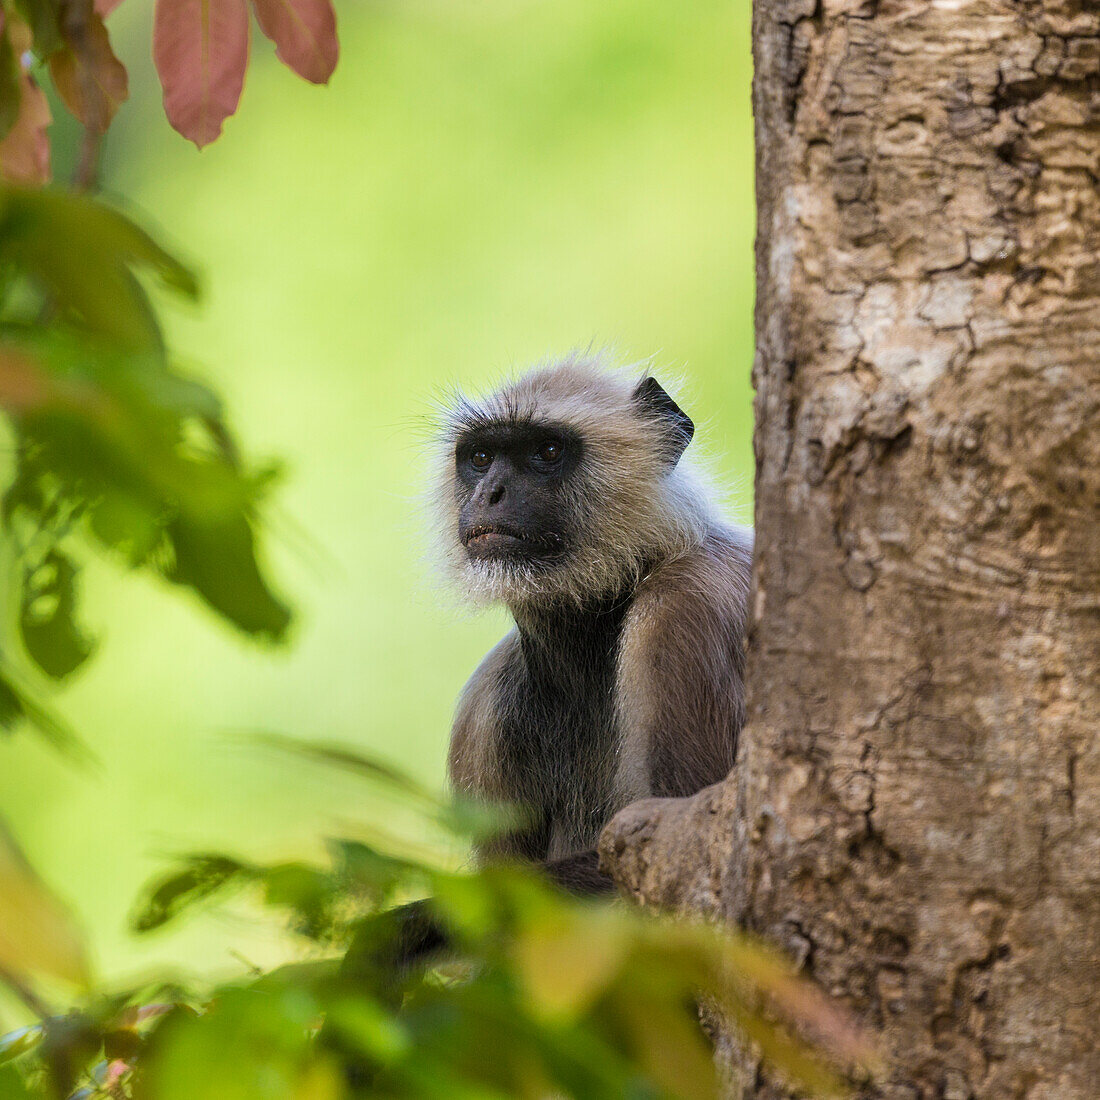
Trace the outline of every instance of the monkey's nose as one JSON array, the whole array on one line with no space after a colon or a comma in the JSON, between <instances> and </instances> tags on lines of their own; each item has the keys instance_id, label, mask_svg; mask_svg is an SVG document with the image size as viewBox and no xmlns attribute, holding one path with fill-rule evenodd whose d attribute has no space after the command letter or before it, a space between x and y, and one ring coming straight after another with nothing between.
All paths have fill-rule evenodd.
<instances>
[{"instance_id":1,"label":"monkey's nose","mask_svg":"<svg viewBox=\"0 0 1100 1100\"><path fill-rule=\"evenodd\" d=\"M489 505L496 505L503 499L505 492L505 486L502 484L495 487L490 494L488 501Z\"/></svg>"}]
</instances>

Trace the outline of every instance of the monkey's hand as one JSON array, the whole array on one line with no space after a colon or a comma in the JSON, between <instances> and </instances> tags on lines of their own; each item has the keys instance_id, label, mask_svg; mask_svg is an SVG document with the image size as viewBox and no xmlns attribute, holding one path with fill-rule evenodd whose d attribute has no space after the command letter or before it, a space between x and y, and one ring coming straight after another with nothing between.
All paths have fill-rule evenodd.
<instances>
[{"instance_id":1,"label":"monkey's hand","mask_svg":"<svg viewBox=\"0 0 1100 1100\"><path fill-rule=\"evenodd\" d=\"M455 944L433 909L431 899L422 899L364 919L356 929L342 967L345 975L385 982L388 975L399 981L405 976L409 968L454 951ZM554 885L572 894L584 896L607 894L614 890L612 879L599 871L597 850L590 849L536 865Z\"/></svg>"},{"instance_id":2,"label":"monkey's hand","mask_svg":"<svg viewBox=\"0 0 1100 1100\"><path fill-rule=\"evenodd\" d=\"M614 891L615 887L612 879L600 871L598 852L595 848L544 862L542 869L556 886L574 895L586 896L606 894Z\"/></svg>"},{"instance_id":3,"label":"monkey's hand","mask_svg":"<svg viewBox=\"0 0 1100 1100\"><path fill-rule=\"evenodd\" d=\"M344 977L369 981L378 988L401 983L409 969L448 949L450 941L445 929L434 913L429 899L423 899L362 919L356 928L341 968Z\"/></svg>"}]
</instances>

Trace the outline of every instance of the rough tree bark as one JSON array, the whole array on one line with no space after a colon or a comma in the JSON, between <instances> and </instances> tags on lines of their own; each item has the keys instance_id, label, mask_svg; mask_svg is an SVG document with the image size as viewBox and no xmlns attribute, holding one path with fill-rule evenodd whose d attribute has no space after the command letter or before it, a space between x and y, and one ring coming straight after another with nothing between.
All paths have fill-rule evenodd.
<instances>
[{"instance_id":1,"label":"rough tree bark","mask_svg":"<svg viewBox=\"0 0 1100 1100\"><path fill-rule=\"evenodd\" d=\"M749 670L750 717L734 774L691 800L643 802L619 815L602 838L602 856L623 887L650 904L720 914L792 949L812 975L882 1033L890 1074L862 1094L899 1100L1093 1100L1100 1095L1100 43L1100 8L1075 0L757 0L754 33L759 215L756 392L757 540ZM776 1097L784 1091L752 1070L740 1055L746 1096Z\"/></svg>"}]
</instances>

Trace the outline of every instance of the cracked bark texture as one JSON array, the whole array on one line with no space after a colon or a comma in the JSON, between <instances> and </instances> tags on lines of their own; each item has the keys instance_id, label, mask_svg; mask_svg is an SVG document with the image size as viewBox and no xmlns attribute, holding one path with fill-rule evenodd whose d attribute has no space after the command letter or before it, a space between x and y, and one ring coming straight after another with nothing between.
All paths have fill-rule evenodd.
<instances>
[{"instance_id":1,"label":"cracked bark texture","mask_svg":"<svg viewBox=\"0 0 1100 1100\"><path fill-rule=\"evenodd\" d=\"M642 802L618 816L602 837L602 857L623 888L647 903L730 918L788 947L817 980L881 1033L890 1073L860 1094L897 1100L1093 1100L1100 1095L1100 195L1100 5L1074 0L756 0L754 35L759 217L756 386L757 540L748 673L749 721L732 777L690 800ZM742 1054L737 1057L745 1096L786 1096Z\"/></svg>"}]
</instances>

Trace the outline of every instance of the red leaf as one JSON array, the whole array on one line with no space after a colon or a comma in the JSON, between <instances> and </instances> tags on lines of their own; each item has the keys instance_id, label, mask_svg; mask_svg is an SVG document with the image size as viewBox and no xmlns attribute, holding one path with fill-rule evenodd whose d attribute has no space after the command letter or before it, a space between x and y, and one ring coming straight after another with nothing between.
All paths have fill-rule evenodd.
<instances>
[{"instance_id":1,"label":"red leaf","mask_svg":"<svg viewBox=\"0 0 1100 1100\"><path fill-rule=\"evenodd\" d=\"M14 125L0 144L0 176L10 182L27 185L40 185L50 181L50 148L47 130L52 118L46 96L28 73L21 79L21 97L19 111Z\"/></svg>"},{"instance_id":2,"label":"red leaf","mask_svg":"<svg viewBox=\"0 0 1100 1100\"><path fill-rule=\"evenodd\" d=\"M50 57L50 70L57 92L71 112L90 129L102 133L106 131L120 103L128 97L128 79L126 69L114 54L102 18L89 9L79 21L66 20L61 29L67 44Z\"/></svg>"},{"instance_id":3,"label":"red leaf","mask_svg":"<svg viewBox=\"0 0 1100 1100\"><path fill-rule=\"evenodd\" d=\"M121 0L94 0L94 10L100 17L105 19L121 2Z\"/></svg>"},{"instance_id":4,"label":"red leaf","mask_svg":"<svg viewBox=\"0 0 1100 1100\"><path fill-rule=\"evenodd\" d=\"M154 21L153 54L164 92L164 107L171 126L200 147L211 142L220 134L224 120L235 112L240 97L248 58L249 19L246 0L157 0Z\"/></svg>"},{"instance_id":5,"label":"red leaf","mask_svg":"<svg viewBox=\"0 0 1100 1100\"><path fill-rule=\"evenodd\" d=\"M330 0L252 0L260 28L267 37L276 44L276 52L279 59L300 76L316 84L327 83L336 65L339 50L335 25L335 14Z\"/></svg>"}]
</instances>

